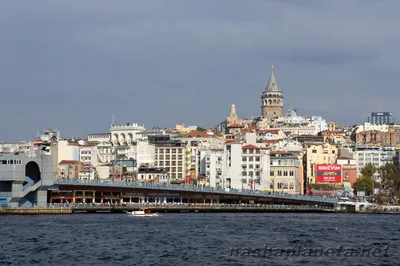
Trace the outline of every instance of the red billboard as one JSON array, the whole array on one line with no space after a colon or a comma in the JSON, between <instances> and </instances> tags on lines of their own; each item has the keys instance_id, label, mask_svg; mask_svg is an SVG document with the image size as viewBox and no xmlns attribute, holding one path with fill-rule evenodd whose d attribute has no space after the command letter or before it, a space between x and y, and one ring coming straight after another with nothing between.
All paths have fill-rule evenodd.
<instances>
[{"instance_id":1,"label":"red billboard","mask_svg":"<svg viewBox=\"0 0 400 266\"><path fill-rule=\"evenodd\" d=\"M342 165L338 164L317 164L316 167L316 181L319 182L326 182L341 183L342 179Z\"/></svg>"}]
</instances>

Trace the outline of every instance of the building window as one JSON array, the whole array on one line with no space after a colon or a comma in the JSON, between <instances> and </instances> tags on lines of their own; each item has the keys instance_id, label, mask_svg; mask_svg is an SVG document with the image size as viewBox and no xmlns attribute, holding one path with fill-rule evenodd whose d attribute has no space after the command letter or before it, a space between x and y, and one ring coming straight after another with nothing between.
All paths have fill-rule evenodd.
<instances>
[{"instance_id":1,"label":"building window","mask_svg":"<svg viewBox=\"0 0 400 266\"><path fill-rule=\"evenodd\" d=\"M270 176L274 176L274 171L270 171Z\"/></svg>"},{"instance_id":2,"label":"building window","mask_svg":"<svg viewBox=\"0 0 400 266\"><path fill-rule=\"evenodd\" d=\"M312 150L312 153L317 153L317 150L313 149L315 150Z\"/></svg>"},{"instance_id":3,"label":"building window","mask_svg":"<svg viewBox=\"0 0 400 266\"><path fill-rule=\"evenodd\" d=\"M287 171L283 171L283 176L288 176L288 172Z\"/></svg>"}]
</instances>

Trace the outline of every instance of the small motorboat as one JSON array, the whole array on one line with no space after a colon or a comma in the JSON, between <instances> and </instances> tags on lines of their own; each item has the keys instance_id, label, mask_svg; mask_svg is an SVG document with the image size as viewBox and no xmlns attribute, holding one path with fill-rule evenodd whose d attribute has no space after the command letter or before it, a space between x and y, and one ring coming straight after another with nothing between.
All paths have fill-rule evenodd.
<instances>
[{"instance_id":1,"label":"small motorboat","mask_svg":"<svg viewBox=\"0 0 400 266\"><path fill-rule=\"evenodd\" d=\"M159 214L157 213L152 213L151 210L143 208L142 208L138 211L126 212L129 214L127 215L134 216L140 216L144 217L155 216L159 216Z\"/></svg>"}]
</instances>

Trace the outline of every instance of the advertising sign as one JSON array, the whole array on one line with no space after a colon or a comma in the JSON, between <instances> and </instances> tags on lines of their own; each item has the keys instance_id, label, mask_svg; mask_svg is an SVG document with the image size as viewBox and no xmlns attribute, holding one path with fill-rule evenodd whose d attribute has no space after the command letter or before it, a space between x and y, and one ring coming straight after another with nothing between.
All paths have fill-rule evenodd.
<instances>
[{"instance_id":1,"label":"advertising sign","mask_svg":"<svg viewBox=\"0 0 400 266\"><path fill-rule=\"evenodd\" d=\"M342 165L338 164L317 164L316 167L316 182L320 182L341 183L342 179Z\"/></svg>"}]
</instances>

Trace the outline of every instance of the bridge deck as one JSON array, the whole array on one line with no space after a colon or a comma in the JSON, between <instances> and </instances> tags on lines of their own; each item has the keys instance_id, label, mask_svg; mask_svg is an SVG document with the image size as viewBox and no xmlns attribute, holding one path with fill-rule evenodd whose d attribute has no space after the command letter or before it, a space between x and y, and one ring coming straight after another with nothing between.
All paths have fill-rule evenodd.
<instances>
[{"instance_id":1,"label":"bridge deck","mask_svg":"<svg viewBox=\"0 0 400 266\"><path fill-rule=\"evenodd\" d=\"M67 179L58 179L53 183L56 185L88 186L99 187L124 188L146 189L150 190L171 191L187 192L206 193L219 194L243 196L260 197L291 200L309 202L334 204L338 202L337 198L291 194L272 192L266 192L242 189L243 190L233 189L228 189L198 186L188 185L182 185L160 184L151 183L133 182L119 181L111 182L113 181L93 180Z\"/></svg>"}]
</instances>

